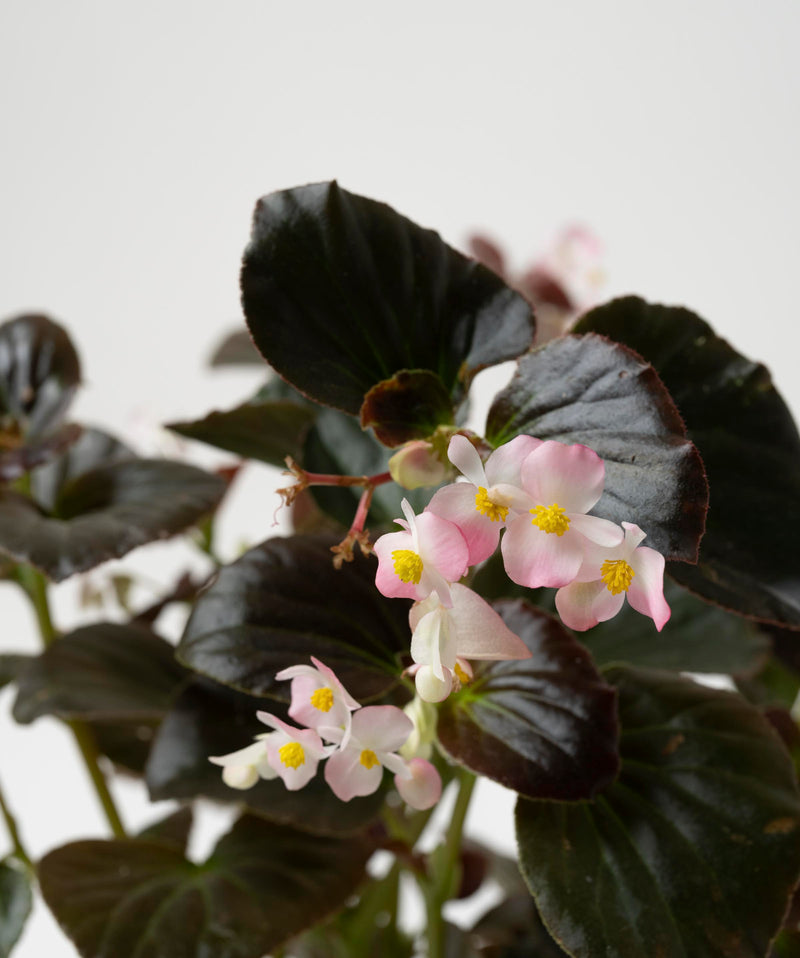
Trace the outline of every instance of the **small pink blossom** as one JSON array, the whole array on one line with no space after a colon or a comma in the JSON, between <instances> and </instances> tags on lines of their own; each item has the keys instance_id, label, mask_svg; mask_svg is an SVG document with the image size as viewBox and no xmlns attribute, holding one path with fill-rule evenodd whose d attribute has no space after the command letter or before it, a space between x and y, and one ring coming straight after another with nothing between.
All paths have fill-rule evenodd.
<instances>
[{"instance_id":1,"label":"small pink blossom","mask_svg":"<svg viewBox=\"0 0 800 958\"><path fill-rule=\"evenodd\" d=\"M313 666L299 665L289 667L276 674L276 679L281 680L291 679L291 704L288 711L291 718L305 726L314 729L325 738L327 728L344 729L346 738L350 730L351 712L361 707L344 688L332 670L312 656Z\"/></svg>"},{"instance_id":2,"label":"small pink blossom","mask_svg":"<svg viewBox=\"0 0 800 958\"><path fill-rule=\"evenodd\" d=\"M527 456L521 467L521 483L528 496L527 509L509 523L501 544L506 572L513 581L532 588L565 586L575 578L583 560L584 550L588 542L610 547L620 544L623 537L622 530L610 521L586 514L600 498L604 486L605 469L603 461L595 452L582 444L567 445L554 441L545 441Z\"/></svg>"},{"instance_id":3,"label":"small pink blossom","mask_svg":"<svg viewBox=\"0 0 800 958\"><path fill-rule=\"evenodd\" d=\"M426 510L452 522L461 530L469 549L468 564L474 565L488 558L496 549L501 530L516 510L524 508L528 498L520 487L520 474L523 461L542 441L522 434L491 453L484 466L475 447L464 435L453 435L448 448L448 457L468 481L450 484L435 493Z\"/></svg>"},{"instance_id":4,"label":"small pink blossom","mask_svg":"<svg viewBox=\"0 0 800 958\"><path fill-rule=\"evenodd\" d=\"M418 810L426 810L436 804L441 796L442 784L438 771L429 761L421 758L413 758L407 763L405 773L395 775L394 784L402 799L411 807Z\"/></svg>"},{"instance_id":5,"label":"small pink blossom","mask_svg":"<svg viewBox=\"0 0 800 958\"><path fill-rule=\"evenodd\" d=\"M450 605L450 584L463 576L468 566L468 547L457 526L427 511L416 517L407 500L403 498L402 505L405 520L397 519L397 523L404 527L404 531L383 535L375 542L374 550L378 558L376 586L384 596L422 600L436 591L445 605Z\"/></svg>"},{"instance_id":6,"label":"small pink blossom","mask_svg":"<svg viewBox=\"0 0 800 958\"><path fill-rule=\"evenodd\" d=\"M471 678L472 672L467 660L496 660L529 658L531 653L519 637L512 632L486 601L466 586L455 584L451 587L452 607L446 608L435 595L414 605L410 611L409 620L412 631L411 655L417 667L413 670L418 695L425 701L438 702L446 698L459 681L464 682Z\"/></svg>"},{"instance_id":7,"label":"small pink blossom","mask_svg":"<svg viewBox=\"0 0 800 958\"><path fill-rule=\"evenodd\" d=\"M281 778L288 790L297 790L305 786L316 773L318 762L328 754L328 749L323 745L319 735L311 729L296 729L267 712L256 712L259 720L272 727L276 732L267 738L267 753L269 764Z\"/></svg>"},{"instance_id":8,"label":"small pink blossom","mask_svg":"<svg viewBox=\"0 0 800 958\"><path fill-rule=\"evenodd\" d=\"M646 535L636 524L623 522L624 539L618 546L610 548L590 545L575 581L559 589L555 598L556 607L564 623L574 630L583 631L611 618L622 608L626 595L632 608L652 618L659 632L670 617L671 611L663 595L664 557L653 549L639 545Z\"/></svg>"},{"instance_id":9,"label":"small pink blossom","mask_svg":"<svg viewBox=\"0 0 800 958\"><path fill-rule=\"evenodd\" d=\"M384 766L396 774L406 775L406 762L396 752L405 742L413 730L413 721L400 709L393 706L368 706L353 713L352 728L348 742L331 754L325 766L325 780L340 800L348 801L355 797L372 794L380 785Z\"/></svg>"}]
</instances>

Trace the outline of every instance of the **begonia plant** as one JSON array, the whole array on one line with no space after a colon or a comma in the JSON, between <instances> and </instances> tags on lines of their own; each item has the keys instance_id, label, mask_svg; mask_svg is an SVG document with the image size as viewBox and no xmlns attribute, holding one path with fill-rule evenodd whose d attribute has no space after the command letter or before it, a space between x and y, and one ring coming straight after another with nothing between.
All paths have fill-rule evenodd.
<instances>
[{"instance_id":1,"label":"begonia plant","mask_svg":"<svg viewBox=\"0 0 800 958\"><path fill-rule=\"evenodd\" d=\"M114 435L66 420L81 377L79 356L66 329L44 315L22 315L0 325L0 569L30 602L40 627L42 652L27 656L9 645L0 656L0 683L14 686L13 718L24 725L48 715L68 723L96 789L112 834L69 842L34 862L25 845L25 815L2 796L9 852L0 864L0 956L10 954L38 893L84 958L359 958L569 956L576 958L788 958L800 954L800 795L798 791L800 654L800 434L764 367L742 356L690 310L628 296L585 308L559 257L546 256L521 278L505 277L500 251L476 237L470 258L389 207L326 182L275 192L258 201L240 276L245 327L227 336L213 363L262 367L265 386L235 408L168 425L174 434L223 450L236 460L214 474L183 461L143 458ZM153 541L187 535L211 566L210 575L177 574L154 603L136 608L118 588L119 605L64 633L51 615L48 587ZM249 546L235 561L221 562L213 547L219 504L251 460L284 470L248 527ZM473 789L486 779L515 794L516 858L463 834ZM134 834L108 782L122 774L139 779L152 801L172 800L173 813ZM230 806L233 823L204 861L186 853L194 811L207 801ZM481 370L510 360L517 365L481 423L472 421L470 402ZM596 262L597 243L583 231L564 238L583 268ZM177 644L162 637L161 614L184 607L187 621ZM482 891L466 920L450 904ZM287 522L276 535L275 507Z\"/></svg>"}]
</instances>

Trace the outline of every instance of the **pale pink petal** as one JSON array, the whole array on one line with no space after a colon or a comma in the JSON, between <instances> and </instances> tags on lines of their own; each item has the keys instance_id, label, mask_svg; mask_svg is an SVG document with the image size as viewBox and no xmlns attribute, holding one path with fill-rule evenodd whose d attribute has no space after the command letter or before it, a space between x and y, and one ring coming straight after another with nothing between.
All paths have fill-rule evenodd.
<instances>
[{"instance_id":1,"label":"pale pink petal","mask_svg":"<svg viewBox=\"0 0 800 958\"><path fill-rule=\"evenodd\" d=\"M609 520L594 516L577 513L569 513L570 529L579 533L592 542L605 548L613 548L618 546L623 542L624 534L622 528Z\"/></svg>"},{"instance_id":2,"label":"pale pink petal","mask_svg":"<svg viewBox=\"0 0 800 958\"><path fill-rule=\"evenodd\" d=\"M448 620L449 612L439 604L418 620L412 635L410 651L413 662L431 667L437 679L444 680L443 666L453 670L456 657L455 635Z\"/></svg>"},{"instance_id":3,"label":"pale pink petal","mask_svg":"<svg viewBox=\"0 0 800 958\"><path fill-rule=\"evenodd\" d=\"M220 756L210 756L208 760L214 764L223 767L242 765L256 765L264 755L266 751L266 744L262 741L257 741L239 750Z\"/></svg>"},{"instance_id":4,"label":"pale pink petal","mask_svg":"<svg viewBox=\"0 0 800 958\"><path fill-rule=\"evenodd\" d=\"M376 755L381 764L392 773L399 774L403 776L407 774L407 761L393 752L377 752Z\"/></svg>"},{"instance_id":5,"label":"pale pink petal","mask_svg":"<svg viewBox=\"0 0 800 958\"><path fill-rule=\"evenodd\" d=\"M602 593L616 600L617 612L624 602L624 592L613 597L601 580L590 582L574 582L556 591L555 602L556 608L564 624L575 631L584 631L598 624L599 620L595 607Z\"/></svg>"},{"instance_id":6,"label":"pale pink petal","mask_svg":"<svg viewBox=\"0 0 800 958\"><path fill-rule=\"evenodd\" d=\"M368 768L361 762L361 755L363 750L352 744L346 749L335 753L327 760L324 773L325 780L337 797L343 801L349 801L355 797L372 794L380 785L383 774L383 767L380 763Z\"/></svg>"},{"instance_id":7,"label":"pale pink petal","mask_svg":"<svg viewBox=\"0 0 800 958\"><path fill-rule=\"evenodd\" d=\"M413 722L401 709L394 706L368 706L353 714L352 736L364 748L379 751L393 752L402 746L413 730Z\"/></svg>"},{"instance_id":8,"label":"pale pink petal","mask_svg":"<svg viewBox=\"0 0 800 958\"><path fill-rule=\"evenodd\" d=\"M638 547L629 562L635 572L627 593L630 606L639 612L652 618L659 632L670 618L671 610L663 596L663 579L665 563L663 555L647 547Z\"/></svg>"},{"instance_id":9,"label":"pale pink petal","mask_svg":"<svg viewBox=\"0 0 800 958\"><path fill-rule=\"evenodd\" d=\"M544 587L561 587L574 580L583 559L583 540L580 534L568 530L561 536L544 532L532 524L529 516L521 516L508 527L501 543L501 548L506 572L514 582L531 588Z\"/></svg>"},{"instance_id":10,"label":"pale pink petal","mask_svg":"<svg viewBox=\"0 0 800 958\"><path fill-rule=\"evenodd\" d=\"M504 523L500 521L492 521L476 509L476 496L478 489L470 483L456 483L444 487L435 493L426 510L456 525L465 539L468 549L468 565L474 565L489 557L496 549L500 533Z\"/></svg>"},{"instance_id":11,"label":"pale pink petal","mask_svg":"<svg viewBox=\"0 0 800 958\"><path fill-rule=\"evenodd\" d=\"M283 742L279 736L270 739L267 746L267 752L270 764L281 778L288 790L297 790L305 786L316 773L318 761L326 755L326 750L315 731L308 729L293 729L273 716L276 727L285 732L286 738ZM281 757L281 749L291 743L299 744L303 750L303 763L295 767L286 764ZM268 713L258 713L263 722Z\"/></svg>"},{"instance_id":12,"label":"pale pink petal","mask_svg":"<svg viewBox=\"0 0 800 958\"><path fill-rule=\"evenodd\" d=\"M646 533L644 533L638 525L623 521L622 526L625 531L625 546L632 555L634 551L646 537Z\"/></svg>"},{"instance_id":13,"label":"pale pink petal","mask_svg":"<svg viewBox=\"0 0 800 958\"><path fill-rule=\"evenodd\" d=\"M575 512L582 513L588 512L600 498L603 489L605 470L603 461L594 451L583 445L577 444L568 446L555 441L545 441L530 453L523 463L521 470L522 486L540 504L548 506L556 503L569 513Z\"/></svg>"},{"instance_id":14,"label":"pale pink petal","mask_svg":"<svg viewBox=\"0 0 800 958\"><path fill-rule=\"evenodd\" d=\"M311 666L300 664L283 669L274 676L278 680L289 680L302 675L314 675L317 670Z\"/></svg>"},{"instance_id":15,"label":"pale pink petal","mask_svg":"<svg viewBox=\"0 0 800 958\"><path fill-rule=\"evenodd\" d=\"M486 462L485 471L487 482L492 485L507 484L517 486L521 484L521 471L522 463L530 453L543 442L529 435L520 435L499 447L491 453Z\"/></svg>"},{"instance_id":16,"label":"pale pink petal","mask_svg":"<svg viewBox=\"0 0 800 958\"><path fill-rule=\"evenodd\" d=\"M319 660L311 655L311 660L319 671L327 678L331 688L338 691L348 709L353 710L360 708L360 704L349 694L333 671Z\"/></svg>"},{"instance_id":17,"label":"pale pink petal","mask_svg":"<svg viewBox=\"0 0 800 958\"><path fill-rule=\"evenodd\" d=\"M397 775L394 781L395 787L403 800L414 809L425 810L436 804L441 796L442 786L441 779L438 772L430 762L420 758L413 758L407 764L407 768L410 773L410 777Z\"/></svg>"},{"instance_id":18,"label":"pale pink petal","mask_svg":"<svg viewBox=\"0 0 800 958\"><path fill-rule=\"evenodd\" d=\"M452 604L450 593L450 584L432 563L429 563L423 570L418 587L418 597L428 596L435 591L442 605L449 608Z\"/></svg>"},{"instance_id":19,"label":"pale pink petal","mask_svg":"<svg viewBox=\"0 0 800 958\"><path fill-rule=\"evenodd\" d=\"M456 581L462 577L468 568L468 550L466 541L456 525L430 512L424 512L416 518L419 547L419 554L423 562L423 569L430 564L449 582Z\"/></svg>"},{"instance_id":20,"label":"pale pink petal","mask_svg":"<svg viewBox=\"0 0 800 958\"><path fill-rule=\"evenodd\" d=\"M314 669L314 674L297 676L292 680L291 691L291 702L288 712L290 717L296 722L319 731L322 727L336 727L348 725L350 713L338 689L332 687L333 701L330 709L326 711L315 706L312 701L315 692L322 688L330 688L324 678Z\"/></svg>"},{"instance_id":21,"label":"pale pink petal","mask_svg":"<svg viewBox=\"0 0 800 958\"><path fill-rule=\"evenodd\" d=\"M458 655L468 659L521 659L530 657L531 653L519 637L507 627L497 612L481 597L466 586L456 584L452 585L453 609L448 613L455 628L456 638L455 644ZM453 669L454 663L448 666Z\"/></svg>"},{"instance_id":22,"label":"pale pink petal","mask_svg":"<svg viewBox=\"0 0 800 958\"><path fill-rule=\"evenodd\" d=\"M409 532L397 532L386 534L378 538L373 547L378 560L378 566L375 583L379 591L387 597L408 598L415 599L423 597L418 594L418 586L412 582L403 582L395 571L392 553L396 551L416 551L413 538Z\"/></svg>"},{"instance_id":23,"label":"pale pink petal","mask_svg":"<svg viewBox=\"0 0 800 958\"><path fill-rule=\"evenodd\" d=\"M415 602L412 606L409 612L409 624L412 631L415 631L422 618L430 612L440 608L441 604L437 596L431 595L422 600Z\"/></svg>"},{"instance_id":24,"label":"pale pink petal","mask_svg":"<svg viewBox=\"0 0 800 958\"><path fill-rule=\"evenodd\" d=\"M448 448L448 458L470 482L476 486L487 486L486 475L480 456L472 443L465 436L456 434L451 438Z\"/></svg>"}]
</instances>

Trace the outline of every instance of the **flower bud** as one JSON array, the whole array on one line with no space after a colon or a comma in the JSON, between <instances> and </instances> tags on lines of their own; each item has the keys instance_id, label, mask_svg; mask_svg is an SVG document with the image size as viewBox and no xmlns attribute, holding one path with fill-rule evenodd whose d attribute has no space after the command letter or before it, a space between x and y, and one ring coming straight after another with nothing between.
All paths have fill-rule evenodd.
<instances>
[{"instance_id":1,"label":"flower bud","mask_svg":"<svg viewBox=\"0 0 800 958\"><path fill-rule=\"evenodd\" d=\"M431 763L420 758L413 758L407 763L406 774L396 774L394 782L398 792L403 800L414 809L425 810L437 803L441 795L442 785L440 775Z\"/></svg>"},{"instance_id":2,"label":"flower bud","mask_svg":"<svg viewBox=\"0 0 800 958\"><path fill-rule=\"evenodd\" d=\"M389 458L389 470L393 480L402 487L409 490L421 487L438 485L449 477L451 471L448 463L442 461L433 444L426 440L415 440L405 444Z\"/></svg>"}]
</instances>

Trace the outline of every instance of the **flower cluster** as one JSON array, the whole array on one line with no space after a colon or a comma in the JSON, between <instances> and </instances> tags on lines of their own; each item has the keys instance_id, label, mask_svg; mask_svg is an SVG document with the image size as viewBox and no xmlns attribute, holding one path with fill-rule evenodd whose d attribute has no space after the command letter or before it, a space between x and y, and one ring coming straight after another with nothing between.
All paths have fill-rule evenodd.
<instances>
[{"instance_id":1,"label":"flower cluster","mask_svg":"<svg viewBox=\"0 0 800 958\"><path fill-rule=\"evenodd\" d=\"M397 754L415 731L414 723L404 711L394 706L360 706L345 689L333 671L312 656L313 666L296 665L279 672L275 678L292 681L289 716L304 727L294 727L267 712L258 712L256 716L273 730L258 736L252 745L226 755L210 757L210 761L222 767L223 781L232 788L249 789L259 780L280 777L289 791L302 788L315 776L320 761L326 760L324 778L336 796L343 801L371 794L379 788L385 767L395 774L395 787L405 802L416 809L427 809L439 801L442 785L439 774L431 763L420 757L405 758Z\"/></svg>"},{"instance_id":2,"label":"flower cluster","mask_svg":"<svg viewBox=\"0 0 800 958\"><path fill-rule=\"evenodd\" d=\"M664 556L640 544L646 535L637 525L623 521L622 526L589 514L602 495L605 478L604 460L583 444L568 445L521 435L495 450L484 464L471 440L457 433L449 442L448 457L464 478L437 491L424 512L416 517L404 499L402 531L384 535L374 544L379 563L375 584L385 596L414 598L410 619L412 635L411 651L419 696L428 701L440 701L471 674L468 659L522 658L531 654L484 600L458 581L470 567L487 559L500 544L505 570L513 581L526 587L556 587L556 608L567 627L583 631L616 615L627 597L631 607L652 618L659 632L671 614L663 595Z\"/></svg>"}]
</instances>

